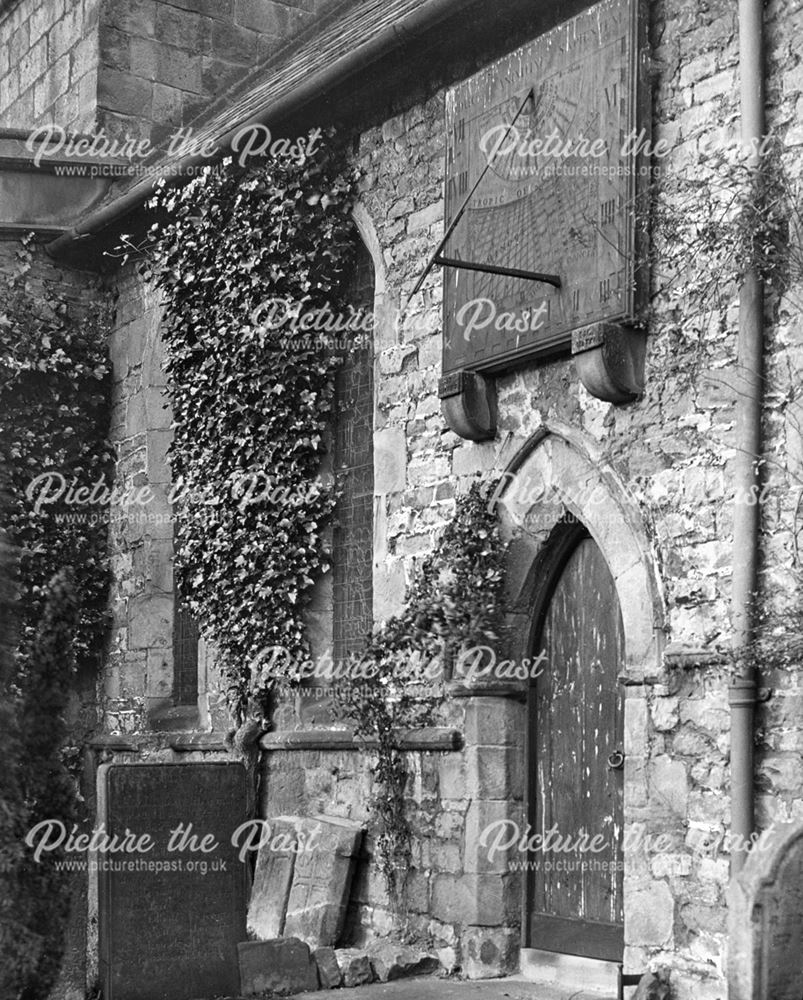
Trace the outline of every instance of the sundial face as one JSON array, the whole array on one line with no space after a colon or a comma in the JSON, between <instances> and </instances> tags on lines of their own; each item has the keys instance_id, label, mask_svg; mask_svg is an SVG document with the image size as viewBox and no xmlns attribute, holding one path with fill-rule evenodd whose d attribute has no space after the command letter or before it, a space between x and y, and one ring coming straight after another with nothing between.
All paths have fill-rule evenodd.
<instances>
[{"instance_id":1,"label":"sundial face","mask_svg":"<svg viewBox=\"0 0 803 1000\"><path fill-rule=\"evenodd\" d=\"M464 367L479 371L504 370L519 361L547 357L568 349L572 330L600 321L632 320L636 304L634 253L636 192L642 158L632 137L640 133L639 40L636 0L605 0L509 55L452 89L447 96L446 212L447 227L487 165L487 171L442 252L444 257L559 276L560 290L544 283L444 266L444 374Z\"/></svg>"}]
</instances>

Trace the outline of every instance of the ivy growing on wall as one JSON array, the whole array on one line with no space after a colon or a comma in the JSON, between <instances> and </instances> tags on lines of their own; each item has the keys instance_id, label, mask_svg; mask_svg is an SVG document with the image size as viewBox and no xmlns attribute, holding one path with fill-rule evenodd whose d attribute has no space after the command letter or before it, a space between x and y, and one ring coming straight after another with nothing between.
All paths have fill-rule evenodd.
<instances>
[{"instance_id":1,"label":"ivy growing on wall","mask_svg":"<svg viewBox=\"0 0 803 1000\"><path fill-rule=\"evenodd\" d=\"M0 888L0 948L5 959L0 980L1 995L36 1000L46 997L59 971L70 898L70 876L55 866L67 856L61 848L36 861L25 842L25 835L40 822L58 820L68 829L82 818L76 779L62 753L69 735L63 712L72 692L77 664L74 657L74 640L79 627L79 609L71 571L66 569L52 579L35 639L31 644L23 674L17 671L14 704L16 717L6 736L15 766L3 768L7 773L2 782L4 805L12 807L3 824L8 841L0 846ZM1 691L8 698L9 689Z\"/></svg>"},{"instance_id":2,"label":"ivy growing on wall","mask_svg":"<svg viewBox=\"0 0 803 1000\"><path fill-rule=\"evenodd\" d=\"M76 672L96 668L105 632L107 584L106 523L100 507L73 502L105 484L110 453L107 445L109 370L106 347L108 325L104 311L62 294L52 285L32 277L33 240L23 239L12 270L0 277L0 511L0 589L2 593L0 612L0 701L4 707L0 735L4 766L0 789L0 954L0 996L46 997L57 975L69 902L69 877L55 868L58 852L34 862L23 838L43 818L70 824L80 816L76 749L67 745L71 735L64 714L75 692Z\"/></svg>"},{"instance_id":3,"label":"ivy growing on wall","mask_svg":"<svg viewBox=\"0 0 803 1000\"><path fill-rule=\"evenodd\" d=\"M292 659L308 655L302 615L316 578L328 567L323 533L336 501L332 484L320 476L334 392L334 376L342 355L326 348L327 323L349 314L344 292L356 243L351 215L355 176L333 145L321 143L305 155L272 160L238 171L230 161L201 175L179 191L162 190L153 203L166 217L151 230L152 245L143 271L164 292L166 365L175 432L170 458L176 491L177 546L176 563L180 588L205 637L215 642L236 721L265 712L274 677L265 678L251 669L266 646L282 646Z\"/></svg>"},{"instance_id":4,"label":"ivy growing on wall","mask_svg":"<svg viewBox=\"0 0 803 1000\"><path fill-rule=\"evenodd\" d=\"M803 251L794 236L801 224L799 186L785 167L783 146L775 139L767 138L755 163L737 143L700 154L696 162L679 167L658 161L655 180L645 192L650 207L638 213L649 235L643 264L652 275L653 295L644 320L649 326L674 316L674 332L660 358L662 371L685 373L692 379L705 367L711 342L732 330L733 316L729 312L746 271L754 270L771 293L780 296L803 277Z\"/></svg>"},{"instance_id":5,"label":"ivy growing on wall","mask_svg":"<svg viewBox=\"0 0 803 1000\"><path fill-rule=\"evenodd\" d=\"M457 498L454 516L447 524L432 553L424 560L407 590L404 611L378 627L358 661L367 683L360 686L359 697L342 701L342 716L354 725L355 736L365 742L367 751L376 757L372 769L375 785L371 804L378 866L384 877L391 902L398 915L403 915L405 881L410 869L412 834L406 800L409 775L405 753L398 747L399 732L431 724L444 693L443 681L449 678L451 665L460 652L479 646L496 646L501 636L505 549L487 486L475 483L467 493Z\"/></svg>"},{"instance_id":6,"label":"ivy growing on wall","mask_svg":"<svg viewBox=\"0 0 803 1000\"><path fill-rule=\"evenodd\" d=\"M206 637L216 643L236 721L267 711L274 675L266 677L251 668L265 648L279 646L289 652L288 664L309 658L303 614L313 585L328 564L323 531L334 510L334 489L321 475L339 358L301 317L348 314L345 291L356 244L351 214L356 179L335 147L319 145L315 153L296 162L273 160L239 172L230 163L201 175L180 191L162 190L152 204L166 219L153 227L142 272L164 292L163 336L175 434L171 452L178 530L176 561L180 586ZM408 591L405 612L385 623L370 641L361 659L374 664L374 678L357 702L343 706L343 714L377 754L374 809L379 862L393 897L400 899L409 858L410 830L405 807L406 763L395 738L398 731L431 721L442 685L432 682L433 664L448 664L460 649L495 642L499 635L503 547L485 495L477 486L458 501L455 516Z\"/></svg>"},{"instance_id":7,"label":"ivy growing on wall","mask_svg":"<svg viewBox=\"0 0 803 1000\"><path fill-rule=\"evenodd\" d=\"M0 462L7 475L8 500L6 529L12 543L20 549L20 647L22 654L35 639L48 595L49 580L67 566L72 569L80 610L73 648L79 662L97 658L106 618L107 572L107 527L100 504L76 502L107 482L112 451L108 442L110 371L107 349L108 317L103 306L76 301L47 283L32 279L33 250L31 237L22 240L13 272L5 276L0 286Z\"/></svg>"},{"instance_id":8,"label":"ivy growing on wall","mask_svg":"<svg viewBox=\"0 0 803 1000\"><path fill-rule=\"evenodd\" d=\"M749 271L763 284L765 327L761 390L767 427L762 454L753 456L761 478L753 501L760 505L766 558L756 602L755 639L749 649L727 652L731 660L768 669L771 664L787 669L798 660L803 642L803 624L799 610L803 573L799 553L803 512L803 472L797 443L803 436L803 392L794 341L794 317L800 312L803 283L803 220L800 177L793 145L787 145L781 133L770 133L761 144L747 150L733 137L712 149L701 135L654 161L653 182L646 188L638 216L649 238L643 258L636 262L651 274L650 298L641 321L652 334L649 351L653 379L672 380L692 402L702 395L724 406L746 391L750 380L737 355L740 285ZM691 462L700 463L704 456L713 469L722 471L721 490L727 495L726 457L735 445L728 421L712 430L710 401L705 412L691 415L687 427L698 417L700 429ZM645 517L660 524L662 502L641 497ZM710 643L726 641L712 629ZM682 467L686 460L678 453L673 460Z\"/></svg>"}]
</instances>

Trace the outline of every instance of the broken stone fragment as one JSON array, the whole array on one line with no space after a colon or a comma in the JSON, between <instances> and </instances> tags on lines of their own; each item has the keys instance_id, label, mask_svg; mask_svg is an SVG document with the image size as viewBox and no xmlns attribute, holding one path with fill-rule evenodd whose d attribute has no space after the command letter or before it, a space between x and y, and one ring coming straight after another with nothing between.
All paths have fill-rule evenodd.
<instances>
[{"instance_id":1,"label":"broken stone fragment","mask_svg":"<svg viewBox=\"0 0 803 1000\"><path fill-rule=\"evenodd\" d=\"M342 975L335 951L332 947L325 946L314 950L313 955L317 965L321 989L330 989L339 987L342 982Z\"/></svg>"},{"instance_id":2,"label":"broken stone fragment","mask_svg":"<svg viewBox=\"0 0 803 1000\"><path fill-rule=\"evenodd\" d=\"M295 938L285 938L266 941L251 941L239 943L237 947L240 973L241 993L245 996L271 991L293 993L318 990L317 966L307 944Z\"/></svg>"},{"instance_id":3,"label":"broken stone fragment","mask_svg":"<svg viewBox=\"0 0 803 1000\"><path fill-rule=\"evenodd\" d=\"M435 972L439 967L439 959L411 947L394 944L390 942L383 942L371 945L371 962L376 977L381 983L410 976L425 975Z\"/></svg>"},{"instance_id":4,"label":"broken stone fragment","mask_svg":"<svg viewBox=\"0 0 803 1000\"><path fill-rule=\"evenodd\" d=\"M374 978L373 970L370 959L366 953L358 949L335 949L337 960L343 979L343 986L348 987L358 986L372 982Z\"/></svg>"},{"instance_id":5,"label":"broken stone fragment","mask_svg":"<svg viewBox=\"0 0 803 1000\"><path fill-rule=\"evenodd\" d=\"M444 947L437 950L437 955L441 968L448 974L452 974L457 970L458 966L457 951L452 947Z\"/></svg>"}]
</instances>

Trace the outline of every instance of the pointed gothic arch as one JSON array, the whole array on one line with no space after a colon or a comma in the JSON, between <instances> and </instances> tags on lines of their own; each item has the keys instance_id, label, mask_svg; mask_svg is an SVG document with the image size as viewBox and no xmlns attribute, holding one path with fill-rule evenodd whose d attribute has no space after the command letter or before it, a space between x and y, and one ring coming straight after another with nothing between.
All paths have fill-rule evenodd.
<instances>
[{"instance_id":1,"label":"pointed gothic arch","mask_svg":"<svg viewBox=\"0 0 803 1000\"><path fill-rule=\"evenodd\" d=\"M520 620L515 642L522 657L531 641L532 611L552 553L553 532L562 521L573 521L583 524L600 549L610 569L622 610L627 670L634 680L655 671L660 659L665 622L664 601L654 553L637 502L594 444L574 428L555 421L544 426L526 442L508 465L492 498L511 543L508 558L508 592L513 616Z\"/></svg>"}]
</instances>

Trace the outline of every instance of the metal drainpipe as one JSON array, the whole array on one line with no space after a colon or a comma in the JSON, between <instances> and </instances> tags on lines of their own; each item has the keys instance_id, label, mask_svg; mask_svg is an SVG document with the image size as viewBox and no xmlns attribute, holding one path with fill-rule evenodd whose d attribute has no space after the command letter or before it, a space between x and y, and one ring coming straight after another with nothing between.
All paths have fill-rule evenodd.
<instances>
[{"instance_id":1,"label":"metal drainpipe","mask_svg":"<svg viewBox=\"0 0 803 1000\"><path fill-rule=\"evenodd\" d=\"M729 690L731 713L731 828L732 838L731 873L736 875L744 865L747 845L754 830L754 809L753 742L756 681L754 669L740 656L753 638L760 524L758 459L760 455L763 363L763 284L756 270L752 268L746 273L740 290L738 352L738 391L736 411L737 450L735 472L732 602L733 630L732 642L738 665ZM759 147L765 133L765 86L763 60L763 0L739 0L739 30L742 142L751 149L750 165L757 168L760 158Z\"/></svg>"}]
</instances>

